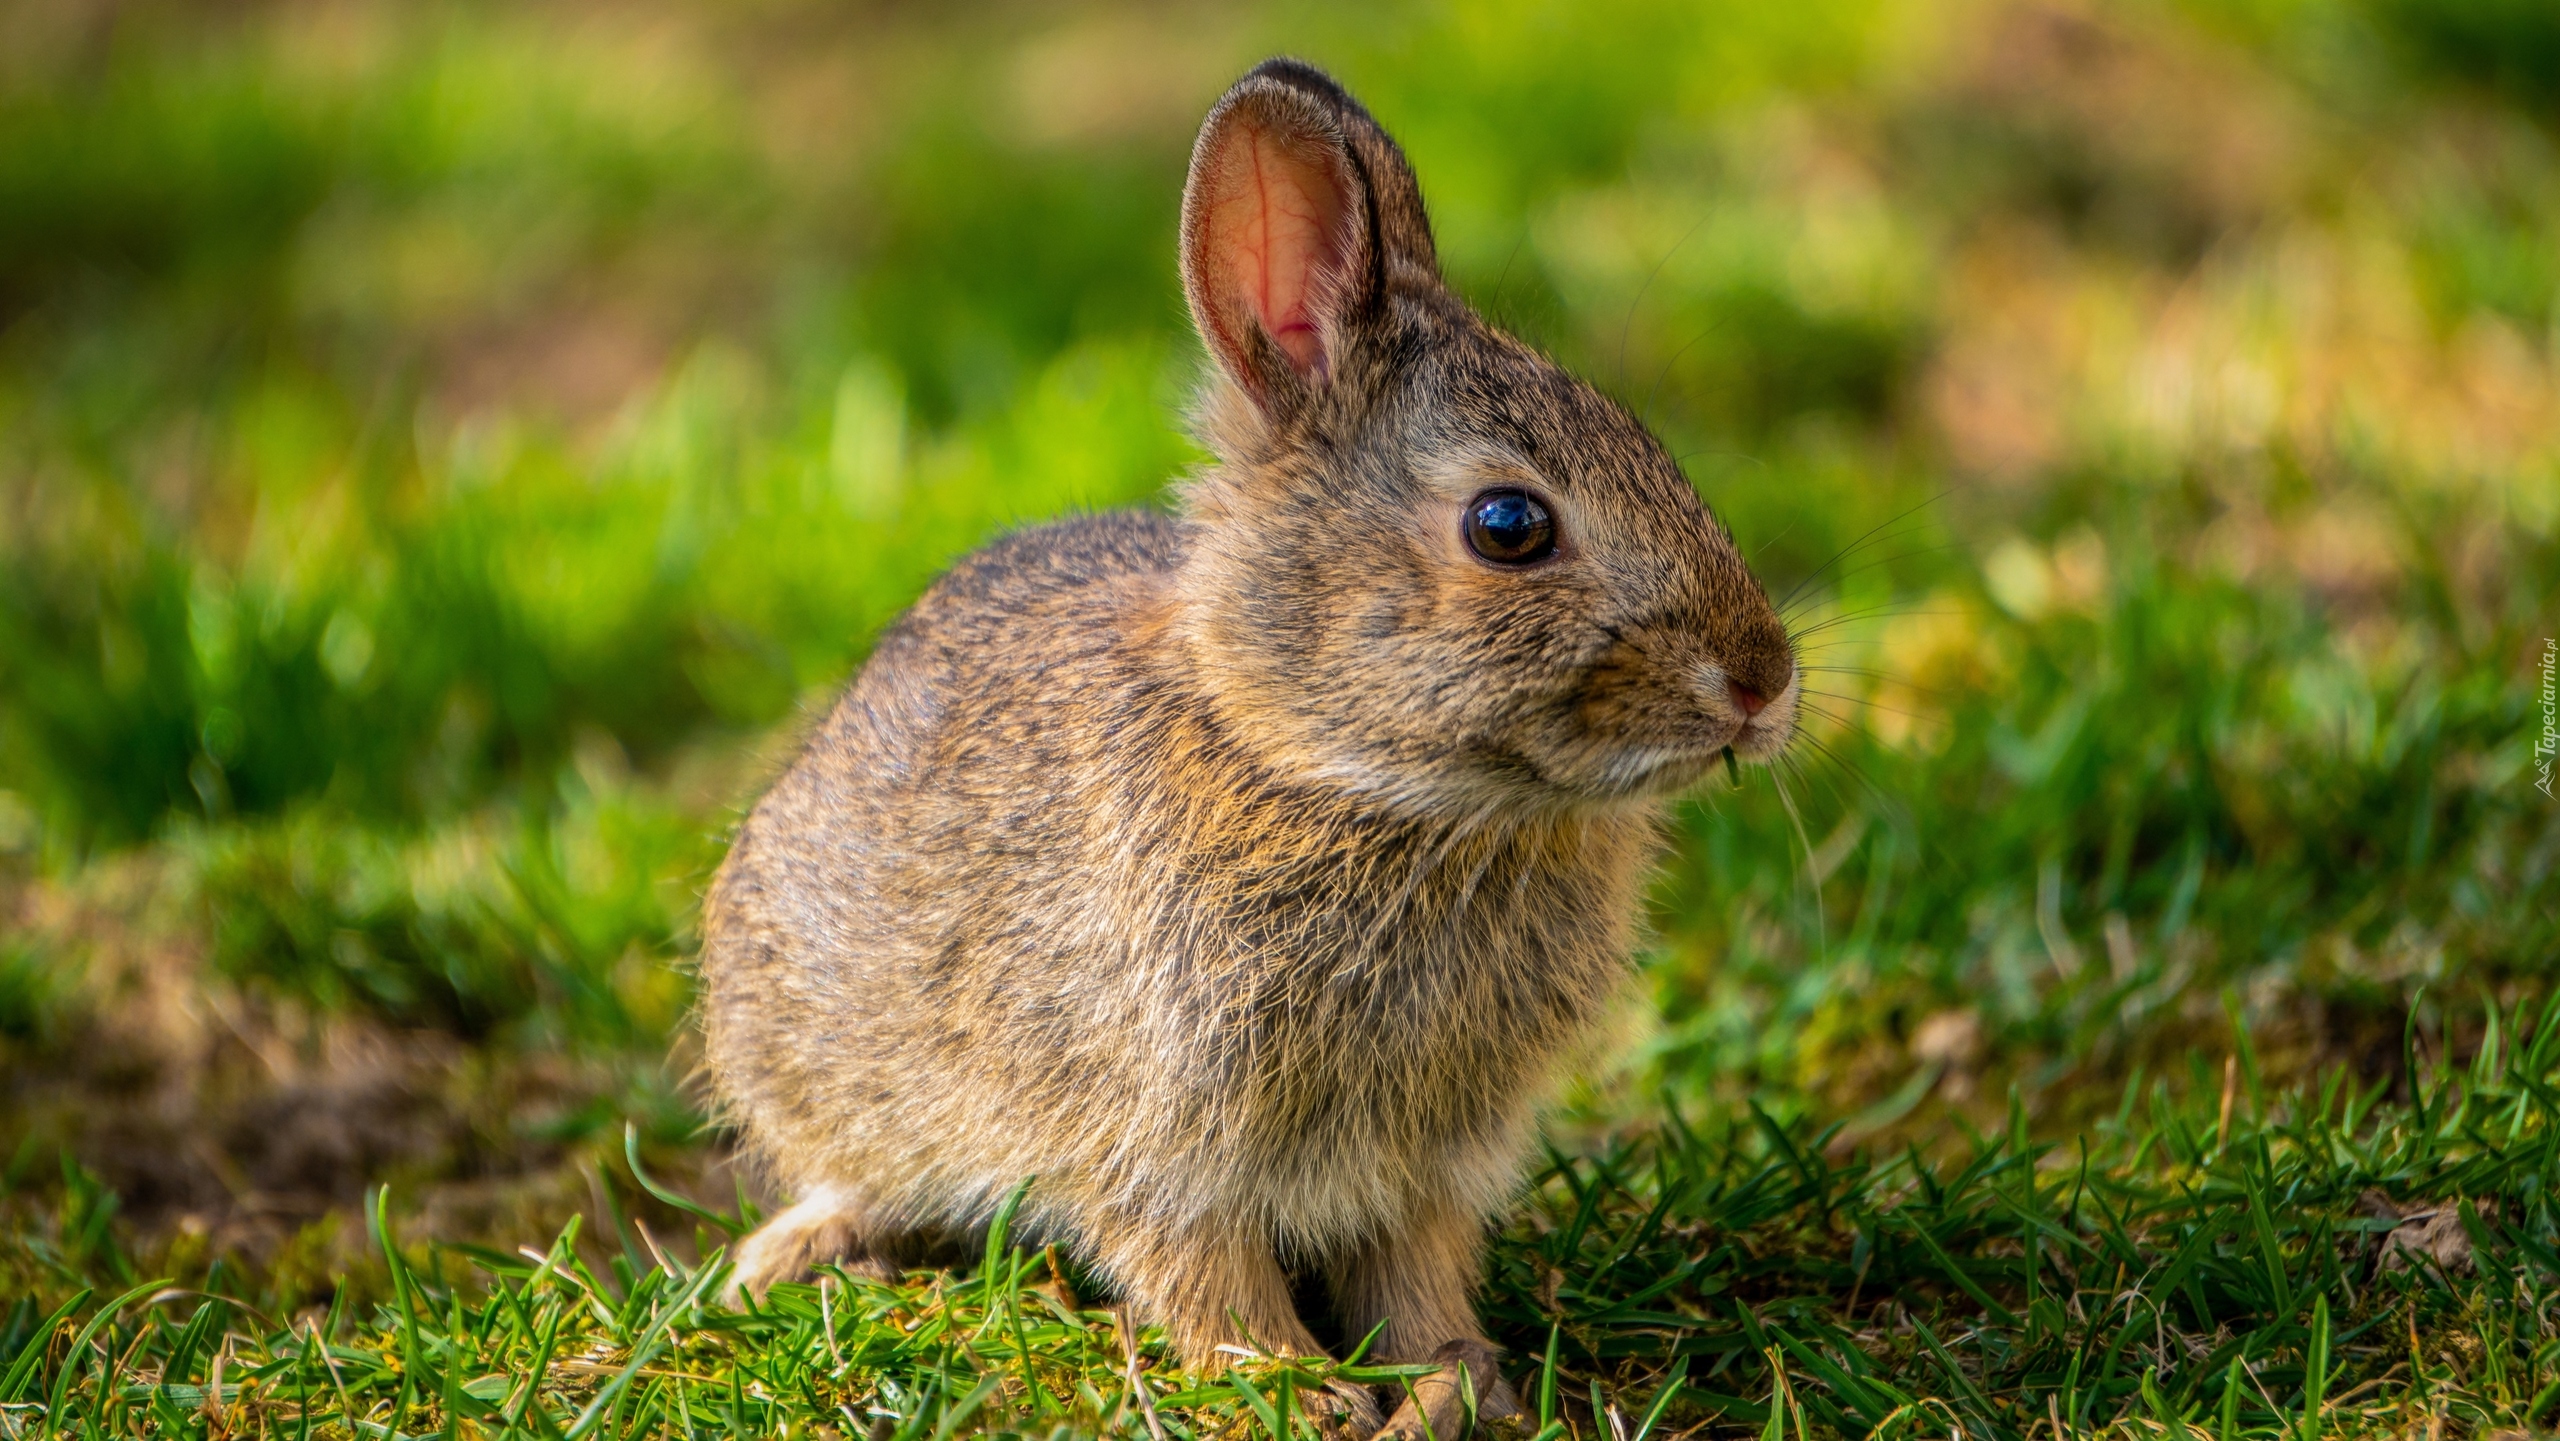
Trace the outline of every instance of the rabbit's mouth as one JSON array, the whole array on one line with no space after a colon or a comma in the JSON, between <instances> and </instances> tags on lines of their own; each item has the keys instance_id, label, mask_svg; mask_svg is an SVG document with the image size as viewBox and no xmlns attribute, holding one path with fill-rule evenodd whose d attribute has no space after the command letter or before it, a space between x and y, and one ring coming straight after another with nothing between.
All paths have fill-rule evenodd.
<instances>
[{"instance_id":1,"label":"rabbit's mouth","mask_svg":"<svg viewBox=\"0 0 2560 1441\"><path fill-rule=\"evenodd\" d=\"M1778 754L1792 738L1796 726L1802 678L1790 662L1783 673L1783 684L1768 694L1755 689L1723 667L1711 664L1703 667L1699 688L1706 709L1722 723L1733 727L1722 744L1742 758L1762 762Z\"/></svg>"},{"instance_id":2,"label":"rabbit's mouth","mask_svg":"<svg viewBox=\"0 0 2560 1441\"><path fill-rule=\"evenodd\" d=\"M1599 743L1584 752L1586 762L1539 768L1551 782L1602 800L1658 798L1679 794L1739 761L1767 762L1788 746L1796 729L1800 686L1791 665L1771 694L1762 695L1714 663L1705 663L1691 673L1688 685L1677 690L1649 689L1644 692L1648 704L1642 709L1623 708L1590 719L1600 721L1585 736Z\"/></svg>"},{"instance_id":3,"label":"rabbit's mouth","mask_svg":"<svg viewBox=\"0 0 2560 1441\"><path fill-rule=\"evenodd\" d=\"M1754 761L1766 761L1776 756L1791 741L1796 727L1800 686L1792 678L1786 688L1741 720L1729 745L1738 756Z\"/></svg>"},{"instance_id":4,"label":"rabbit's mouth","mask_svg":"<svg viewBox=\"0 0 2560 1441\"><path fill-rule=\"evenodd\" d=\"M1659 746L1628 749L1613 756L1596 780L1596 798L1612 802L1656 801L1681 795L1702 785L1725 768L1728 747L1721 745L1703 749L1687 745L1675 747Z\"/></svg>"}]
</instances>

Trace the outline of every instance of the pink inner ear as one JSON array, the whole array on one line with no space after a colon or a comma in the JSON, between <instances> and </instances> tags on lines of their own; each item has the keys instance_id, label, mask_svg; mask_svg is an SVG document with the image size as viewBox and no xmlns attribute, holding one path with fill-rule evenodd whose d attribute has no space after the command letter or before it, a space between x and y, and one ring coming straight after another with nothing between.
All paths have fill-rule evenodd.
<instances>
[{"instance_id":1,"label":"pink inner ear","mask_svg":"<svg viewBox=\"0 0 2560 1441\"><path fill-rule=\"evenodd\" d=\"M1228 147L1216 201L1208 218L1207 250L1256 319L1302 373L1320 373L1324 365L1323 342L1316 306L1321 302L1320 289L1338 267L1344 198L1334 165L1299 152L1264 127L1245 124Z\"/></svg>"}]
</instances>

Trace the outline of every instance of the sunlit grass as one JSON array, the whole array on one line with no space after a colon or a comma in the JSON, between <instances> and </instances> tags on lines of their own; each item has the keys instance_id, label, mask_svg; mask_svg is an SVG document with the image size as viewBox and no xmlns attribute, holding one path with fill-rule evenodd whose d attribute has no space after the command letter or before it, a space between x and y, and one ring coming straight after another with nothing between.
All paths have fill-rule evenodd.
<instances>
[{"instance_id":1,"label":"sunlit grass","mask_svg":"<svg viewBox=\"0 0 2560 1441\"><path fill-rule=\"evenodd\" d=\"M1789 1427L1836 1435L2085 1434L2293 1437L2530 1425L2560 1403L2560 1345L2547 1316L2560 1265L2547 1187L2560 1160L2555 1031L2547 1017L2520 1031L2492 1016L2491 1043L2464 1072L2431 1078L2409 1108L2335 1073L2314 1090L2266 1091L2246 1048L2190 1085L2133 1085L2111 1117L2070 1145L2032 1140L2025 1116L1940 1154L1843 1152L1838 1131L1749 1111L1697 1130L1678 1116L1589 1156L1556 1158L1494 1250L1487 1310L1536 1415L1519 1430L1553 1438ZM53 1218L28 1211L5 1260L31 1286L0 1324L0 1426L165 1435L779 1435L824 1425L843 1435L1314 1435L1296 1396L1336 1376L1393 1389L1411 1372L1238 1356L1222 1376L1180 1371L1155 1337L1078 1293L1084 1278L1055 1252L1010 1249L1001 1217L974 1272L916 1274L894 1285L829 1270L736 1312L717 1305L723 1242L747 1222L655 1187L634 1144L621 1182L690 1226L677 1255L646 1221L608 1204L587 1247L575 1221L546 1248L508 1252L402 1236L388 1195L370 1201L371 1261L326 1309L279 1317L219 1265L196 1286L137 1274L95 1224L95 1183L75 1183ZM73 1286L80 1275L114 1276L108 1292Z\"/></svg>"}]
</instances>

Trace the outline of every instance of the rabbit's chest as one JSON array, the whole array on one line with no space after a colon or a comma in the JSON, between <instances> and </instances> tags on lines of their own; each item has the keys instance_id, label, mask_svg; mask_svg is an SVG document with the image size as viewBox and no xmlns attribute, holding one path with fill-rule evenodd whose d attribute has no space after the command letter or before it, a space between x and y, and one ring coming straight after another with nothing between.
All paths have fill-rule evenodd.
<instances>
[{"instance_id":1,"label":"rabbit's chest","mask_svg":"<svg viewBox=\"0 0 2560 1441\"><path fill-rule=\"evenodd\" d=\"M1495 837L1474 850L1448 845L1402 872L1384 866L1263 889L1227 939L1247 956L1251 983L1231 1018L1239 1090L1264 1131L1320 1150L1353 1135L1375 1142L1401 1136L1418 1145L1510 1128L1606 1008L1623 979L1634 942L1644 859L1640 848L1540 846L1538 838Z\"/></svg>"},{"instance_id":2,"label":"rabbit's chest","mask_svg":"<svg viewBox=\"0 0 2560 1441\"><path fill-rule=\"evenodd\" d=\"M1571 937L1524 923L1509 935L1419 927L1383 937L1351 966L1329 969L1319 982L1275 985L1255 1015L1238 1019L1250 1035L1239 1065L1224 1071L1226 1126L1211 1167L1233 1204L1266 1217L1278 1234L1318 1250L1398 1225L1419 1205L1446 1204L1481 1212L1499 1205L1515 1183L1519 1159L1533 1142L1535 1114L1565 1059L1590 1032L1625 971L1625 952L1602 923Z\"/></svg>"}]
</instances>

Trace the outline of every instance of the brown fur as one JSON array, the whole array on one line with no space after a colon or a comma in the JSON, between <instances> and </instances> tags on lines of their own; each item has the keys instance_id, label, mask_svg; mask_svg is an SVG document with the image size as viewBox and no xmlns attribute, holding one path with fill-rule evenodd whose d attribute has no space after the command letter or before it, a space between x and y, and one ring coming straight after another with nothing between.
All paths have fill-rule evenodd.
<instances>
[{"instance_id":1,"label":"brown fur","mask_svg":"<svg viewBox=\"0 0 2560 1441\"><path fill-rule=\"evenodd\" d=\"M961 562L892 629L801 758L747 819L706 903L703 964L709 1060L718 1096L797 1204L749 1240L739 1279L757 1288L832 1256L890 1267L930 1236L966 1236L1028 1175L1023 1232L1076 1248L1196 1365L1233 1343L1304 1355L1318 1345L1291 1305L1290 1273L1322 1275L1352 1336L1384 1321L1378 1355L1490 1365L1471 1305L1483 1226L1514 1189L1540 1103L1624 982L1661 802L1715 767L1724 747L1765 758L1791 735L1797 682L1790 642L1734 546L1654 439L1621 409L1483 321L1441 285L1417 186L1394 143L1333 83L1305 66L1273 61L1238 83L1205 123L1185 207L1185 286L1218 368L1201 422L1220 463L1184 487L1181 515L1104 514L1009 536ZM1531 487L1558 517L1556 558L1524 569L1478 561L1461 538L1467 500L1498 483ZM1262 231L1222 211L1264 174L1335 189L1292 213L1326 222L1296 289L1269 283L1289 253L1232 254ZM1285 346L1266 297L1305 294ZM1769 699L1754 718L1734 704L1737 685ZM1279 153L1285 173L1238 169Z\"/></svg>"}]
</instances>

